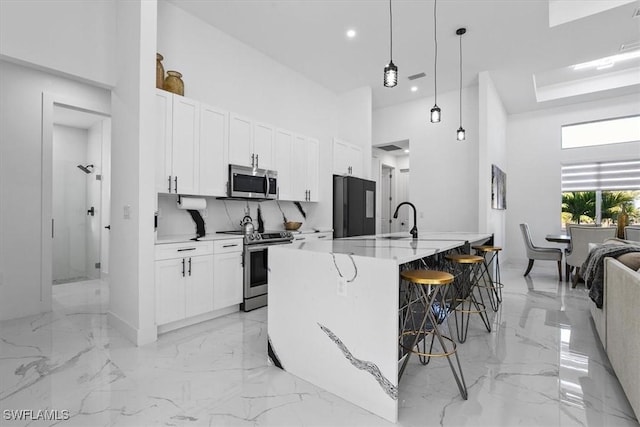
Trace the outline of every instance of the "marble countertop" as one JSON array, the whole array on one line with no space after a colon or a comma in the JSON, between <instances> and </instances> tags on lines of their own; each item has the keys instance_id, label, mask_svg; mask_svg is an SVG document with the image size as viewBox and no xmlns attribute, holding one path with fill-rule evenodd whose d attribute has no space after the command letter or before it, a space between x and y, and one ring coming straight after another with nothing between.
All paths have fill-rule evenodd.
<instances>
[{"instance_id":1,"label":"marble countertop","mask_svg":"<svg viewBox=\"0 0 640 427\"><path fill-rule=\"evenodd\" d=\"M316 241L296 243L289 245L277 246L278 250L303 250L315 252L341 254L347 254L369 258L388 259L396 260L399 265L408 262L461 246L468 242L483 242L492 235L485 233L445 232L427 232L419 234L419 239L414 239L407 232L367 236L362 236L324 241Z\"/></svg>"}]
</instances>

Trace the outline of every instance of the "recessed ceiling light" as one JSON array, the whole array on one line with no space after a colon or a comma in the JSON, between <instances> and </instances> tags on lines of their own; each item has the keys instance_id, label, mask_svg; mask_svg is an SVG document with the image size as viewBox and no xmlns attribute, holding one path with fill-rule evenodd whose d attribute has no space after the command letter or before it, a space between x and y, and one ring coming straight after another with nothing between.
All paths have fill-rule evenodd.
<instances>
[{"instance_id":1,"label":"recessed ceiling light","mask_svg":"<svg viewBox=\"0 0 640 427\"><path fill-rule=\"evenodd\" d=\"M404 153L408 153L411 151L409 149L405 149L404 152Z\"/></svg>"},{"instance_id":2,"label":"recessed ceiling light","mask_svg":"<svg viewBox=\"0 0 640 427\"><path fill-rule=\"evenodd\" d=\"M410 90L413 92L414 92L418 91L418 87L416 86L412 86Z\"/></svg>"},{"instance_id":3,"label":"recessed ceiling light","mask_svg":"<svg viewBox=\"0 0 640 427\"><path fill-rule=\"evenodd\" d=\"M357 34L355 30L354 29L350 29L348 30L347 30L346 34L348 38L354 38L356 35Z\"/></svg>"}]
</instances>

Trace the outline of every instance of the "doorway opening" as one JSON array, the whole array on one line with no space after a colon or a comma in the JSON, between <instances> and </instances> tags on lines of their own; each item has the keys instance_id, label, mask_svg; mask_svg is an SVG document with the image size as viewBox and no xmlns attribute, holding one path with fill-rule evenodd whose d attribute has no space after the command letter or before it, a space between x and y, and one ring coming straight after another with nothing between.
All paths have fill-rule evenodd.
<instances>
[{"instance_id":1,"label":"doorway opening","mask_svg":"<svg viewBox=\"0 0 640 427\"><path fill-rule=\"evenodd\" d=\"M110 137L111 120L103 115L54 103L51 155L52 169L51 179L52 211L52 271L52 285L101 279L108 273L108 231L110 204L110 190L108 181L104 177L109 177Z\"/></svg>"},{"instance_id":2,"label":"doorway opening","mask_svg":"<svg viewBox=\"0 0 640 427\"><path fill-rule=\"evenodd\" d=\"M394 226L393 215L395 207L395 193L394 176L395 168L391 166L383 164L381 167L380 188L381 186L381 233L390 233L396 231Z\"/></svg>"}]
</instances>

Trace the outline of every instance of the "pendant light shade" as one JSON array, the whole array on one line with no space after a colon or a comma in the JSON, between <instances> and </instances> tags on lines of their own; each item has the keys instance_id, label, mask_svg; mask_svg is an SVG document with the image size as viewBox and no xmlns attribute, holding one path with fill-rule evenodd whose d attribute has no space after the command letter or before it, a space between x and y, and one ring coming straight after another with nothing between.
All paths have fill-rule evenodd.
<instances>
[{"instance_id":1,"label":"pendant light shade","mask_svg":"<svg viewBox=\"0 0 640 427\"><path fill-rule=\"evenodd\" d=\"M389 0L389 7L390 29L390 61L384 69L384 80L383 82L385 87L394 87L397 85L398 75L398 70L397 66L393 63L392 56L393 46L392 13L392 9L391 0Z\"/></svg>"},{"instance_id":2,"label":"pendant light shade","mask_svg":"<svg viewBox=\"0 0 640 427\"><path fill-rule=\"evenodd\" d=\"M436 16L437 6L437 0L434 0L434 7L433 11L434 23L434 105L430 112L430 120L432 123L436 123L440 122L441 118L441 111L437 104L437 45L437 20Z\"/></svg>"},{"instance_id":3,"label":"pendant light shade","mask_svg":"<svg viewBox=\"0 0 640 427\"><path fill-rule=\"evenodd\" d=\"M459 50L460 54L460 86L459 105L459 109L460 125L456 133L457 141L464 141L466 138L466 134L465 130L462 126L462 37L466 32L466 28L460 28L456 30L456 34L459 36L460 48Z\"/></svg>"},{"instance_id":4,"label":"pendant light shade","mask_svg":"<svg viewBox=\"0 0 640 427\"><path fill-rule=\"evenodd\" d=\"M397 68L392 61L384 68L384 87L393 87L397 85Z\"/></svg>"}]
</instances>

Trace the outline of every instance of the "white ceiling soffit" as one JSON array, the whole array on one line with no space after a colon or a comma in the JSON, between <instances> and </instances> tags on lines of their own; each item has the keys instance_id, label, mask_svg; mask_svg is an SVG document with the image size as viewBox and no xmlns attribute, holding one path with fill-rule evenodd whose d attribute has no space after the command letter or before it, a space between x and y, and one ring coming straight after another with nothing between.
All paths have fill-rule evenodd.
<instances>
[{"instance_id":1,"label":"white ceiling soffit","mask_svg":"<svg viewBox=\"0 0 640 427\"><path fill-rule=\"evenodd\" d=\"M629 59L615 62L615 58L622 55L616 55L609 57L535 74L533 78L537 102L542 102L605 91L640 85L640 49L628 53L634 55Z\"/></svg>"},{"instance_id":2,"label":"white ceiling soffit","mask_svg":"<svg viewBox=\"0 0 640 427\"><path fill-rule=\"evenodd\" d=\"M549 0L549 26L552 27L602 12L626 4L635 2L637 0Z\"/></svg>"}]
</instances>

